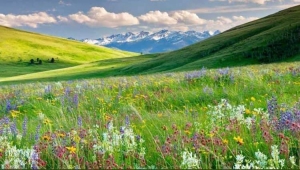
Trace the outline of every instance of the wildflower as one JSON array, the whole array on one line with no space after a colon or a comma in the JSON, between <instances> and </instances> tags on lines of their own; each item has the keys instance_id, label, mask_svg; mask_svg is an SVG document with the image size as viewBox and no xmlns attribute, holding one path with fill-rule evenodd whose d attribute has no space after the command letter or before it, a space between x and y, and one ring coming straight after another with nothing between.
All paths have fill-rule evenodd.
<instances>
[{"instance_id":1,"label":"wildflower","mask_svg":"<svg viewBox=\"0 0 300 170\"><path fill-rule=\"evenodd\" d=\"M223 142L226 146L228 144L228 140L224 139Z\"/></svg>"},{"instance_id":2,"label":"wildflower","mask_svg":"<svg viewBox=\"0 0 300 170\"><path fill-rule=\"evenodd\" d=\"M241 169L241 167L243 163L245 157L241 154L239 155L237 155L236 158L236 163L234 165L233 169Z\"/></svg>"},{"instance_id":3,"label":"wildflower","mask_svg":"<svg viewBox=\"0 0 300 170\"><path fill-rule=\"evenodd\" d=\"M243 145L244 143L243 139L239 136L238 137L234 137L234 139L239 145Z\"/></svg>"},{"instance_id":4,"label":"wildflower","mask_svg":"<svg viewBox=\"0 0 300 170\"><path fill-rule=\"evenodd\" d=\"M63 133L59 133L61 132L57 133L57 136L61 138L65 137L65 134Z\"/></svg>"},{"instance_id":5,"label":"wildflower","mask_svg":"<svg viewBox=\"0 0 300 170\"><path fill-rule=\"evenodd\" d=\"M43 140L48 141L52 138L49 137L51 136L45 135L41 138L43 138Z\"/></svg>"},{"instance_id":6,"label":"wildflower","mask_svg":"<svg viewBox=\"0 0 300 170\"><path fill-rule=\"evenodd\" d=\"M291 161L292 166L296 165L295 158L295 156L291 156L290 158L289 156L290 163Z\"/></svg>"},{"instance_id":7,"label":"wildflower","mask_svg":"<svg viewBox=\"0 0 300 170\"><path fill-rule=\"evenodd\" d=\"M196 155L194 155L190 152L188 151L184 151L182 154L182 159L183 159L181 164L181 168L195 169L199 169L200 164L200 160L198 159Z\"/></svg>"},{"instance_id":8,"label":"wildflower","mask_svg":"<svg viewBox=\"0 0 300 170\"><path fill-rule=\"evenodd\" d=\"M71 153L76 153L76 148L73 146L69 147L66 147L67 150Z\"/></svg>"},{"instance_id":9,"label":"wildflower","mask_svg":"<svg viewBox=\"0 0 300 170\"><path fill-rule=\"evenodd\" d=\"M247 114L251 114L251 111L248 109L246 109L245 112Z\"/></svg>"},{"instance_id":10,"label":"wildflower","mask_svg":"<svg viewBox=\"0 0 300 170\"><path fill-rule=\"evenodd\" d=\"M47 118L45 118L43 122L43 123L47 125L51 125L51 120Z\"/></svg>"},{"instance_id":11,"label":"wildflower","mask_svg":"<svg viewBox=\"0 0 300 170\"><path fill-rule=\"evenodd\" d=\"M251 101L253 101L253 102L257 100L253 97L251 97Z\"/></svg>"}]
</instances>

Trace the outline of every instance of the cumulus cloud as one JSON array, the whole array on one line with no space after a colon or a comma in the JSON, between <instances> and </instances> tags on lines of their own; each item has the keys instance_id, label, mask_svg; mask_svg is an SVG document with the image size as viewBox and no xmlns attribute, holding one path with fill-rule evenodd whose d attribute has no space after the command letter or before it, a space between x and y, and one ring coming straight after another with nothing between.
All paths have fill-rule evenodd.
<instances>
[{"instance_id":1,"label":"cumulus cloud","mask_svg":"<svg viewBox=\"0 0 300 170\"><path fill-rule=\"evenodd\" d=\"M145 14L138 17L140 20L146 23L151 24L163 26L172 25L172 26L186 29L187 26L192 25L200 25L205 23L205 20L198 17L197 14L182 10L182 11L165 12L157 11L151 11Z\"/></svg>"},{"instance_id":2,"label":"cumulus cloud","mask_svg":"<svg viewBox=\"0 0 300 170\"><path fill-rule=\"evenodd\" d=\"M205 23L205 20L198 17L197 14L186 11L176 11L171 14L171 17L175 19L179 23L183 23L187 25L200 25Z\"/></svg>"},{"instance_id":3,"label":"cumulus cloud","mask_svg":"<svg viewBox=\"0 0 300 170\"><path fill-rule=\"evenodd\" d=\"M60 16L57 16L57 19L61 22L68 22L70 20L66 17Z\"/></svg>"},{"instance_id":4,"label":"cumulus cloud","mask_svg":"<svg viewBox=\"0 0 300 170\"><path fill-rule=\"evenodd\" d=\"M200 29L207 30L217 30L224 31L236 26L252 21L257 19L259 18L253 17L235 16L230 17L232 18L221 16L220 17L216 17L218 18L214 20L208 20L204 26Z\"/></svg>"},{"instance_id":5,"label":"cumulus cloud","mask_svg":"<svg viewBox=\"0 0 300 170\"><path fill-rule=\"evenodd\" d=\"M108 12L105 8L101 7L93 7L88 11L87 15L82 12L77 12L79 13L69 15L70 19L79 23L94 27L108 27L113 28L121 26L126 26L135 25L139 24L139 20L137 18L130 14L126 12L122 13L112 13Z\"/></svg>"},{"instance_id":6,"label":"cumulus cloud","mask_svg":"<svg viewBox=\"0 0 300 170\"><path fill-rule=\"evenodd\" d=\"M11 27L30 26L28 27L37 28L38 26L38 25L51 23L55 23L57 22L55 18L51 16L44 12L37 12L39 13L35 13L26 15L16 15L10 14L4 15L6 14L0 14L0 25Z\"/></svg>"},{"instance_id":7,"label":"cumulus cloud","mask_svg":"<svg viewBox=\"0 0 300 170\"><path fill-rule=\"evenodd\" d=\"M155 11L151 11L147 13L138 17L141 21L148 23L160 25L172 25L177 24L177 20L171 17L167 12Z\"/></svg>"}]
</instances>

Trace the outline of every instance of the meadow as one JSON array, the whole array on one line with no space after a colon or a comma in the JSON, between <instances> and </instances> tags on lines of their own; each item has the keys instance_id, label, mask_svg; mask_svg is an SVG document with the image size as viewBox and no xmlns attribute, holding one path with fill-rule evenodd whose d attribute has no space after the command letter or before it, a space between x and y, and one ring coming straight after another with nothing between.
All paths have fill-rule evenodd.
<instances>
[{"instance_id":1,"label":"meadow","mask_svg":"<svg viewBox=\"0 0 300 170\"><path fill-rule=\"evenodd\" d=\"M143 169L179 168L186 169L252 169L272 168L279 169L300 169L300 71L299 62L293 62L218 69L209 69L203 68L195 71L97 79L50 82L40 82L0 86L0 168L64 169L95 168L116 169L132 168Z\"/></svg>"}]
</instances>

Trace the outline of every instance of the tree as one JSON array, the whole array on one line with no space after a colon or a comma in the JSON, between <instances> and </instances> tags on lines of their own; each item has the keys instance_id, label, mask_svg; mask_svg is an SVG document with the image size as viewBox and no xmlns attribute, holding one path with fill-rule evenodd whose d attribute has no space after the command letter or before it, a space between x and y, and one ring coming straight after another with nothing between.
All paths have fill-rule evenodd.
<instances>
[{"instance_id":1,"label":"tree","mask_svg":"<svg viewBox=\"0 0 300 170\"><path fill-rule=\"evenodd\" d=\"M30 64L34 64L34 59L31 59L30 62Z\"/></svg>"},{"instance_id":2,"label":"tree","mask_svg":"<svg viewBox=\"0 0 300 170\"><path fill-rule=\"evenodd\" d=\"M53 57L50 61L52 63L56 62L55 61Z\"/></svg>"},{"instance_id":3,"label":"tree","mask_svg":"<svg viewBox=\"0 0 300 170\"><path fill-rule=\"evenodd\" d=\"M39 60L38 64L39 62L39 65L42 65L42 60Z\"/></svg>"},{"instance_id":4,"label":"tree","mask_svg":"<svg viewBox=\"0 0 300 170\"><path fill-rule=\"evenodd\" d=\"M41 59L37 58L37 62L39 62L39 60Z\"/></svg>"}]
</instances>

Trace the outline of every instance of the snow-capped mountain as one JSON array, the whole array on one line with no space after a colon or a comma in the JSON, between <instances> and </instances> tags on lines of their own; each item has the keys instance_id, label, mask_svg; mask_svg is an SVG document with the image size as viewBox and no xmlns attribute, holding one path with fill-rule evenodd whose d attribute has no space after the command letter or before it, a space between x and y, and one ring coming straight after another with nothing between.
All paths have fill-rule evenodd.
<instances>
[{"instance_id":1,"label":"snow-capped mountain","mask_svg":"<svg viewBox=\"0 0 300 170\"><path fill-rule=\"evenodd\" d=\"M139 33L134 33L130 32L123 34L116 34L109 36L104 37L97 39L86 39L80 40L86 43L103 46L121 49L122 50L137 52L148 53L164 52L179 49L192 44L203 40L220 33L220 31L214 31L216 32L209 31L199 32L193 31L189 31L185 32L177 31L161 30L161 31L153 33L143 31Z\"/></svg>"}]
</instances>

